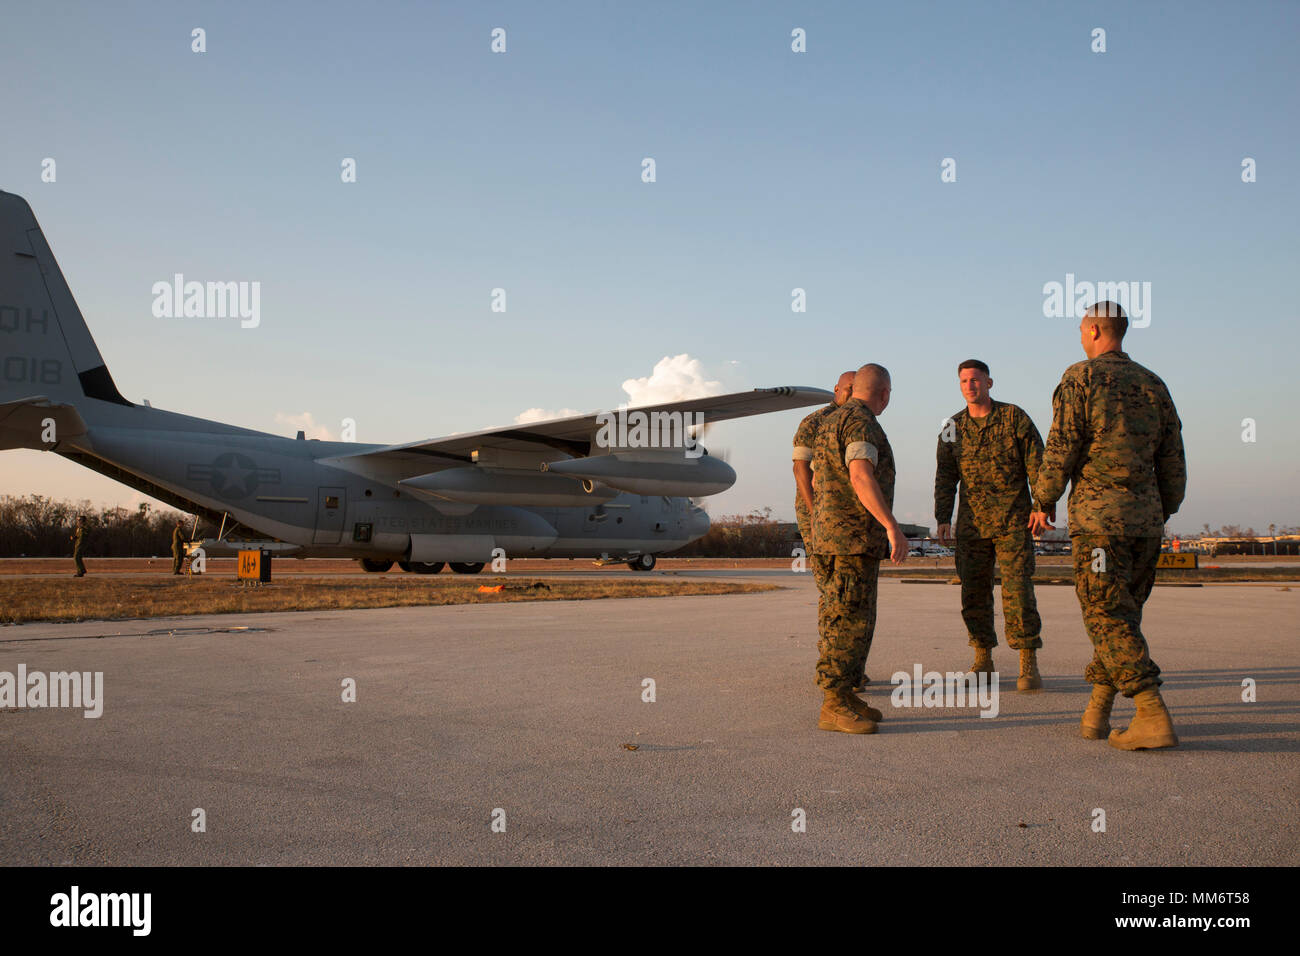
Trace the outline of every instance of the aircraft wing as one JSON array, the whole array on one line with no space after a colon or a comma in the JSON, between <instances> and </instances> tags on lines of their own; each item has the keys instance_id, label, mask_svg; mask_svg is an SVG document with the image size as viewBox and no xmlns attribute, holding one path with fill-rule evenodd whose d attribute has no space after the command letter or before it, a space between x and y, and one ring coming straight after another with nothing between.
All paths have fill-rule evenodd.
<instances>
[{"instance_id":1,"label":"aircraft wing","mask_svg":"<svg viewBox=\"0 0 1300 956\"><path fill-rule=\"evenodd\" d=\"M413 476L498 455L520 463L534 457L537 462L586 457L592 453L595 435L600 426L595 413L452 435L446 437L381 447L331 458L329 462L353 469L399 477ZM630 411L701 414L705 425L733 419L828 403L833 399L833 392L818 388L782 386L626 409Z\"/></svg>"}]
</instances>

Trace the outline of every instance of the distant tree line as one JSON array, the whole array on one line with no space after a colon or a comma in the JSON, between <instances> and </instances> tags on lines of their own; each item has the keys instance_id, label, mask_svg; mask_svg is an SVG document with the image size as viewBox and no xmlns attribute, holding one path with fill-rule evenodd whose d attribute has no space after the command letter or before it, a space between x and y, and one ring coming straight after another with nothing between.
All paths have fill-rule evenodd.
<instances>
[{"instance_id":1,"label":"distant tree line","mask_svg":"<svg viewBox=\"0 0 1300 956\"><path fill-rule=\"evenodd\" d=\"M773 510L769 507L743 515L729 515L712 519L710 530L707 534L686 546L671 553L671 557L723 557L728 558L781 557L790 558L798 535L797 526L793 523L775 521L771 516Z\"/></svg>"},{"instance_id":2,"label":"distant tree line","mask_svg":"<svg viewBox=\"0 0 1300 956\"><path fill-rule=\"evenodd\" d=\"M1264 536L1262 532L1258 534L1253 527L1243 528L1236 525L1227 525L1212 531L1209 524L1203 524L1203 535L1207 537L1215 537L1253 539ZM1267 537L1273 537L1277 535L1291 535L1300 533L1300 527L1290 528L1273 524L1269 524Z\"/></svg>"},{"instance_id":3,"label":"distant tree line","mask_svg":"<svg viewBox=\"0 0 1300 956\"><path fill-rule=\"evenodd\" d=\"M96 509L89 501L58 501L39 495L0 496L0 557L58 557L71 555L70 536L78 514L86 516L86 550L89 555L104 557L144 557L169 555L173 522L180 516L186 534L190 536L194 517L168 508L158 509L144 501L133 510L122 507ZM794 523L774 520L771 507L740 515L727 515L713 519L708 534L671 554L675 557L790 557L799 535ZM1203 526L1205 537L1256 538L1255 529L1229 525L1212 532L1208 524ZM198 538L214 536L216 529L202 520L194 534ZM1300 529L1270 525L1269 534L1300 534Z\"/></svg>"},{"instance_id":4,"label":"distant tree line","mask_svg":"<svg viewBox=\"0 0 1300 956\"><path fill-rule=\"evenodd\" d=\"M88 500L77 503L55 500L39 495L17 496L0 496L0 557L70 557L72 548L70 538L77 516L85 516L85 554L97 557L145 557L169 555L174 522L179 517L187 537L193 527L193 517L168 508L157 510L148 502L141 502L135 510L119 507L95 509ZM201 521L195 536L211 535L213 530Z\"/></svg>"}]
</instances>

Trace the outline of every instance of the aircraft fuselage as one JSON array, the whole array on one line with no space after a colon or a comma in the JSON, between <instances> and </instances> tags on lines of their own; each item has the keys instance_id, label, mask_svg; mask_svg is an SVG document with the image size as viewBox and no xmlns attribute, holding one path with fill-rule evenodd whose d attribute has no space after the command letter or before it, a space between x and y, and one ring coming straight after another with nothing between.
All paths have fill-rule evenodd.
<instances>
[{"instance_id":1,"label":"aircraft fuselage","mask_svg":"<svg viewBox=\"0 0 1300 956\"><path fill-rule=\"evenodd\" d=\"M354 455L383 446L286 438L152 408L96 402L94 427L89 434L57 449L61 454L186 509L241 525L240 536L255 534L296 546L286 551L296 557L335 557L429 561L485 561L495 547L511 557L624 557L675 550L708 531L708 516L686 498L621 494L586 507L533 507L465 504L428 499L396 485L324 461L347 463Z\"/></svg>"}]
</instances>

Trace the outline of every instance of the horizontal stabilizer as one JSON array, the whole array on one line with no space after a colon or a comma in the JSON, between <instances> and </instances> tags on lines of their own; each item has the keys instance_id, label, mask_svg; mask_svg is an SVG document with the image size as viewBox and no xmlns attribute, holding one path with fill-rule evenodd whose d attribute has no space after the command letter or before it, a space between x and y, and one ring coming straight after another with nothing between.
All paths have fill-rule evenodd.
<instances>
[{"instance_id":1,"label":"horizontal stabilizer","mask_svg":"<svg viewBox=\"0 0 1300 956\"><path fill-rule=\"evenodd\" d=\"M85 435L88 428L73 405L55 402L44 396L34 396L0 404L0 450L17 449L51 450L60 442Z\"/></svg>"}]
</instances>

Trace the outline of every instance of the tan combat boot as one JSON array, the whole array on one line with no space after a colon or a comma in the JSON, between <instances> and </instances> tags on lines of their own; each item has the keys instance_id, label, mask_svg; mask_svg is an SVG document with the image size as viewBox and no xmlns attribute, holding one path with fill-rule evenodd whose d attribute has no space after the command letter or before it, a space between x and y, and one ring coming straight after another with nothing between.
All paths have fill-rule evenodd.
<instances>
[{"instance_id":1,"label":"tan combat boot","mask_svg":"<svg viewBox=\"0 0 1300 956\"><path fill-rule=\"evenodd\" d=\"M1036 649L1020 649L1020 670L1016 688L1020 691L1031 691L1040 689L1042 685L1042 680L1036 665Z\"/></svg>"},{"instance_id":2,"label":"tan combat boot","mask_svg":"<svg viewBox=\"0 0 1300 956\"><path fill-rule=\"evenodd\" d=\"M991 648L976 647L975 660L970 669L972 673L986 673L990 674L994 673L994 667Z\"/></svg>"},{"instance_id":3,"label":"tan combat boot","mask_svg":"<svg viewBox=\"0 0 1300 956\"><path fill-rule=\"evenodd\" d=\"M857 714L874 722L878 722L882 720L883 716L882 712L870 706L854 693L848 693L844 698L849 707Z\"/></svg>"},{"instance_id":4,"label":"tan combat boot","mask_svg":"<svg viewBox=\"0 0 1300 956\"><path fill-rule=\"evenodd\" d=\"M1116 688L1093 683L1091 696L1081 721L1082 738L1093 740L1106 739L1110 732L1109 718L1116 693Z\"/></svg>"},{"instance_id":5,"label":"tan combat boot","mask_svg":"<svg viewBox=\"0 0 1300 956\"><path fill-rule=\"evenodd\" d=\"M846 701L844 692L828 690L825 693L825 700L819 716L818 729L855 734L870 734L876 732L876 723L856 712Z\"/></svg>"},{"instance_id":6,"label":"tan combat boot","mask_svg":"<svg viewBox=\"0 0 1300 956\"><path fill-rule=\"evenodd\" d=\"M1123 731L1112 731L1109 736L1111 746L1124 750L1157 749L1177 746L1178 741L1173 729L1170 715L1157 688L1151 688L1134 695L1137 712L1128 728Z\"/></svg>"}]
</instances>

